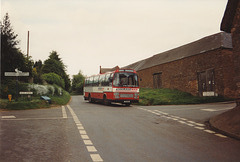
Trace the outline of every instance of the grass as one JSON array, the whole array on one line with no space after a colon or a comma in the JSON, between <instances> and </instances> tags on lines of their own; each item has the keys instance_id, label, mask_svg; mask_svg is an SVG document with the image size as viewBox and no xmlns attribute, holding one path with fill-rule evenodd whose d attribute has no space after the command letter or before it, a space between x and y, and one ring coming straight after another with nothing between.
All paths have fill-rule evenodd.
<instances>
[{"instance_id":1,"label":"grass","mask_svg":"<svg viewBox=\"0 0 240 162\"><path fill-rule=\"evenodd\" d=\"M19 100L17 101L13 100L10 102L6 99L0 99L0 107L1 109L14 110L23 110L30 109L45 108L52 107L50 106L64 105L68 103L71 97L69 93L65 91L63 91L63 95L61 96L48 96L51 98L51 102L53 103L49 104L49 103L45 101L40 99L40 96L36 97L32 97L32 98L30 101L26 99L19 98Z\"/></svg>"},{"instance_id":2,"label":"grass","mask_svg":"<svg viewBox=\"0 0 240 162\"><path fill-rule=\"evenodd\" d=\"M229 101L229 99L225 99L225 98L220 96L206 97L202 97L194 96L189 93L183 92L178 90L166 89L155 89L145 88L141 88L140 91L140 95L139 104L142 105L174 105L191 104L210 103L216 102Z\"/></svg>"}]
</instances>

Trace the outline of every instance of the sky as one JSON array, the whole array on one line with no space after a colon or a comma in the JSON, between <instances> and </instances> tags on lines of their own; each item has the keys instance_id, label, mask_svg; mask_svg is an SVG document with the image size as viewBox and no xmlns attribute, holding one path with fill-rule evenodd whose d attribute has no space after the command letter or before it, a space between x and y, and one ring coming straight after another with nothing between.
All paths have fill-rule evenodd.
<instances>
[{"instance_id":1,"label":"sky","mask_svg":"<svg viewBox=\"0 0 240 162\"><path fill-rule=\"evenodd\" d=\"M47 59L51 51L56 50L67 67L67 72L70 76L75 75L80 71L87 76L99 73L99 67L110 68L117 66L122 67L152 56L159 53L175 48L213 34L220 32L220 26L227 2L227 0L43 0L39 1L33 0L1 0L1 21L8 12L14 32L18 35L20 42L18 46L25 55L27 52L27 32L30 31L30 46L29 53L34 61L42 60L43 61Z\"/></svg>"}]
</instances>

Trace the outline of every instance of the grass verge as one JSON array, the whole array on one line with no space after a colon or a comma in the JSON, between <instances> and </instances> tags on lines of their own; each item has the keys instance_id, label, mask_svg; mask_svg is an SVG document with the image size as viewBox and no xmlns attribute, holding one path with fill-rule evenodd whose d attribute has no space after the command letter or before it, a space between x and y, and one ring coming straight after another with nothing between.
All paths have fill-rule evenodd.
<instances>
[{"instance_id":1,"label":"grass verge","mask_svg":"<svg viewBox=\"0 0 240 162\"><path fill-rule=\"evenodd\" d=\"M189 93L183 92L178 90L166 89L155 89L145 88L141 88L140 91L140 95L139 104L142 105L174 105L191 104L210 103L217 102L219 102L228 101L232 99L227 99L221 96L206 97L202 97L194 96Z\"/></svg>"},{"instance_id":2,"label":"grass verge","mask_svg":"<svg viewBox=\"0 0 240 162\"><path fill-rule=\"evenodd\" d=\"M50 106L64 105L68 103L71 97L69 93L65 91L63 91L63 95L61 96L49 96L51 99L52 104L49 104L49 103L45 101L40 99L40 96L36 97L33 97L32 100L28 101L29 100L19 98L19 100L18 101L14 101L14 100L10 102L6 99L0 99L0 107L1 109L12 110L23 110L30 109L45 108L52 107Z\"/></svg>"}]
</instances>

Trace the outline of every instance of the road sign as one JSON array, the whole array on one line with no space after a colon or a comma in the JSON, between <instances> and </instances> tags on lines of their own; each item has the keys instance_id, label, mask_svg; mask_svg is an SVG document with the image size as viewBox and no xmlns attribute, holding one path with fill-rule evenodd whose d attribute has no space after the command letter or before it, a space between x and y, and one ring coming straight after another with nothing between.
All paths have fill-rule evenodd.
<instances>
[{"instance_id":1,"label":"road sign","mask_svg":"<svg viewBox=\"0 0 240 162\"><path fill-rule=\"evenodd\" d=\"M15 73L17 72L5 72L5 76L16 76L14 77L21 76L29 76L29 72Z\"/></svg>"},{"instance_id":2,"label":"road sign","mask_svg":"<svg viewBox=\"0 0 240 162\"><path fill-rule=\"evenodd\" d=\"M20 95L32 95L34 93L32 92L19 92Z\"/></svg>"}]
</instances>

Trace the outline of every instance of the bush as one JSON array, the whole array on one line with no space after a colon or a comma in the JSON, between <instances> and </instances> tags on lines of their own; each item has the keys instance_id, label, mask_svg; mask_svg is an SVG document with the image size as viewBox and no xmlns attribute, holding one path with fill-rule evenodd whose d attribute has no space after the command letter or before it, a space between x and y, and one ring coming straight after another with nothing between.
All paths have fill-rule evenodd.
<instances>
[{"instance_id":1,"label":"bush","mask_svg":"<svg viewBox=\"0 0 240 162\"><path fill-rule=\"evenodd\" d=\"M34 96L40 96L44 95L51 96L61 96L63 91L63 89L57 85L56 84L52 85L43 85L33 84L29 84L28 86L28 90L33 92L34 94Z\"/></svg>"},{"instance_id":2,"label":"bush","mask_svg":"<svg viewBox=\"0 0 240 162\"><path fill-rule=\"evenodd\" d=\"M16 93L22 91L28 91L28 84L26 83L22 83L18 81L10 79L8 80L7 80L1 84L1 98L6 98L4 99L8 98L8 95L11 94L12 96L12 97L16 98L17 95L20 95Z\"/></svg>"},{"instance_id":3,"label":"bush","mask_svg":"<svg viewBox=\"0 0 240 162\"><path fill-rule=\"evenodd\" d=\"M65 88L65 83L61 76L58 75L54 73L46 73L48 74L43 74L42 77L47 83L51 84L55 84L63 88Z\"/></svg>"}]
</instances>

